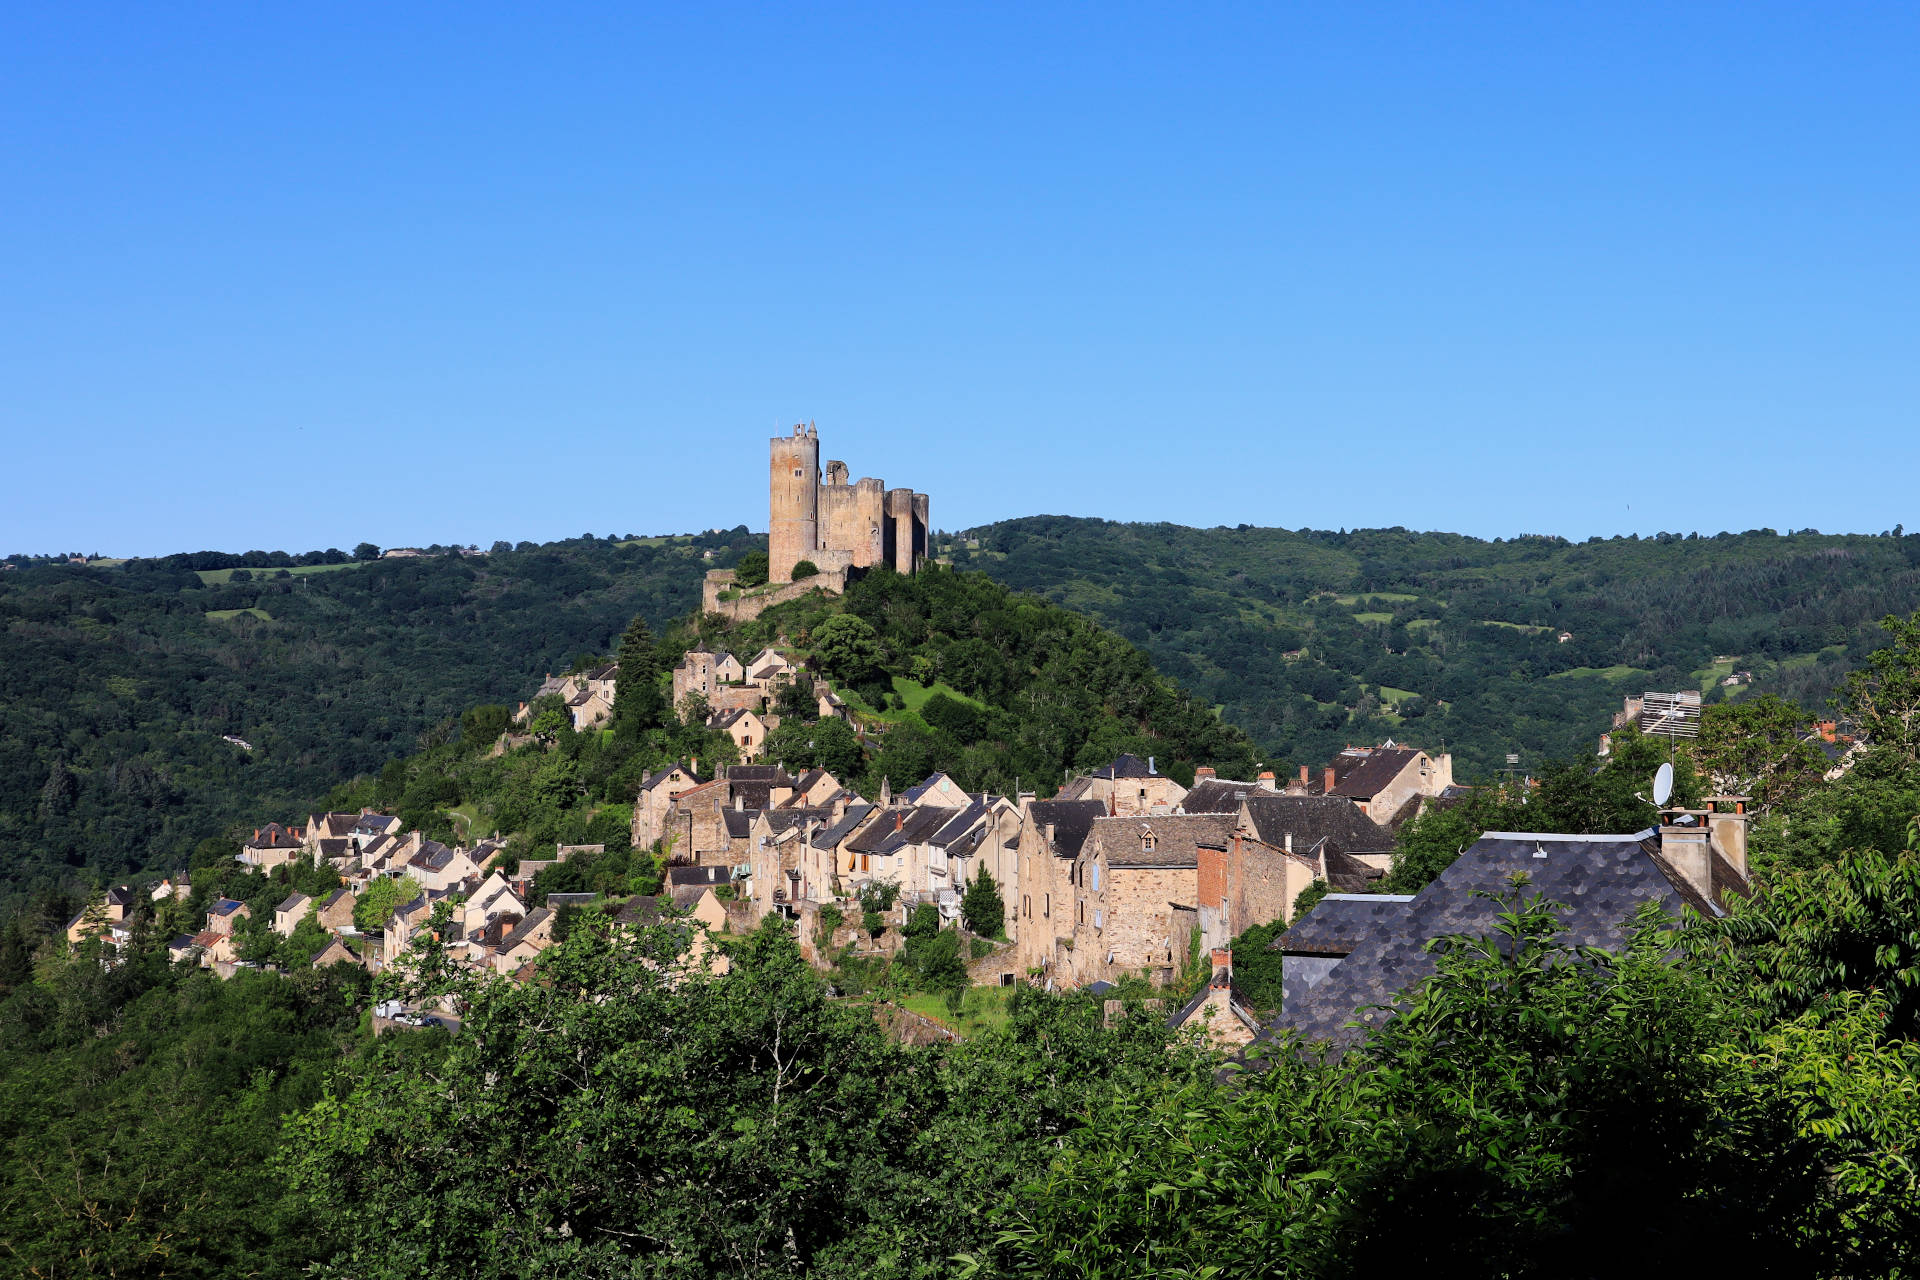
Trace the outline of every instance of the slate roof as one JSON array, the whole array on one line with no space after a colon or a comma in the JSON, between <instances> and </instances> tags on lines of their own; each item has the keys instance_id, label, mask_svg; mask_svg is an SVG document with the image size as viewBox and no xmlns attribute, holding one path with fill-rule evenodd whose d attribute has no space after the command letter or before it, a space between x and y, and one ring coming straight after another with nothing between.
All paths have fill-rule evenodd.
<instances>
[{"instance_id":1,"label":"slate roof","mask_svg":"<svg viewBox=\"0 0 1920 1280\"><path fill-rule=\"evenodd\" d=\"M1282 949L1305 946L1317 936L1353 949L1299 1000L1290 1001L1263 1039L1289 1028L1311 1041L1328 1041L1336 1054L1358 1042L1389 1013L1362 1007L1385 1004L1435 972L1435 957L1425 948L1429 939L1450 934L1485 935L1499 904L1474 892L1508 892L1508 879L1517 872L1529 876L1529 891L1566 905L1560 942L1568 946L1620 947L1624 940L1623 927L1642 905L1652 901L1674 915L1694 894L1683 894L1648 846L1654 844L1651 831L1630 835L1578 836L1488 832L1406 905L1382 908L1363 937L1352 920L1315 924L1320 907L1281 936ZM1329 896L1335 914L1353 910Z\"/></svg>"},{"instance_id":2,"label":"slate roof","mask_svg":"<svg viewBox=\"0 0 1920 1280\"><path fill-rule=\"evenodd\" d=\"M752 823L762 810L732 809L722 810L723 822L729 839L745 839L750 836Z\"/></svg>"},{"instance_id":3,"label":"slate roof","mask_svg":"<svg viewBox=\"0 0 1920 1280\"><path fill-rule=\"evenodd\" d=\"M1385 871L1368 865L1351 855L1336 849L1328 849L1325 854L1327 880L1332 889L1346 893L1366 893L1373 883L1385 879ZM1319 852L1317 847L1307 852L1308 858L1318 858Z\"/></svg>"},{"instance_id":4,"label":"slate roof","mask_svg":"<svg viewBox=\"0 0 1920 1280\"><path fill-rule=\"evenodd\" d=\"M1034 826L1043 832L1048 825L1054 826L1053 853L1060 857L1077 857L1095 821L1106 816L1106 806L1103 802L1088 800L1051 800L1033 802L1027 811Z\"/></svg>"},{"instance_id":5,"label":"slate roof","mask_svg":"<svg viewBox=\"0 0 1920 1280\"><path fill-rule=\"evenodd\" d=\"M136 896L130 887L122 886L116 886L111 888L106 892L104 900L107 905L125 908L133 904Z\"/></svg>"},{"instance_id":6,"label":"slate roof","mask_svg":"<svg viewBox=\"0 0 1920 1280\"><path fill-rule=\"evenodd\" d=\"M356 834L367 835L384 835L390 833L399 827L399 819L390 815L376 814L363 814L357 819L353 829Z\"/></svg>"},{"instance_id":7,"label":"slate roof","mask_svg":"<svg viewBox=\"0 0 1920 1280\"><path fill-rule=\"evenodd\" d=\"M1238 820L1230 815L1165 815L1101 817L1093 823L1091 838L1112 867L1197 866L1199 846L1222 848L1229 846ZM1150 834L1153 842L1149 849L1145 836Z\"/></svg>"},{"instance_id":8,"label":"slate roof","mask_svg":"<svg viewBox=\"0 0 1920 1280\"><path fill-rule=\"evenodd\" d=\"M349 856L355 851L351 839L344 837L322 837L316 843L318 854L323 858L336 858Z\"/></svg>"},{"instance_id":9,"label":"slate roof","mask_svg":"<svg viewBox=\"0 0 1920 1280\"><path fill-rule=\"evenodd\" d=\"M1093 771L1091 776L1104 779L1125 779L1154 777L1159 776L1156 771L1149 767L1148 763L1129 753L1123 753L1107 766Z\"/></svg>"},{"instance_id":10,"label":"slate roof","mask_svg":"<svg viewBox=\"0 0 1920 1280\"><path fill-rule=\"evenodd\" d=\"M183 934L173 938L168 947L170 953L186 951L198 945L197 935L189 934Z\"/></svg>"},{"instance_id":11,"label":"slate roof","mask_svg":"<svg viewBox=\"0 0 1920 1280\"><path fill-rule=\"evenodd\" d=\"M409 860L409 865L431 870L440 870L450 865L460 852L433 840L425 840L422 845L421 850Z\"/></svg>"},{"instance_id":12,"label":"slate roof","mask_svg":"<svg viewBox=\"0 0 1920 1280\"><path fill-rule=\"evenodd\" d=\"M311 901L309 897L302 893L296 892L276 906L276 913L282 913L297 910L303 905Z\"/></svg>"},{"instance_id":13,"label":"slate roof","mask_svg":"<svg viewBox=\"0 0 1920 1280\"><path fill-rule=\"evenodd\" d=\"M300 847L301 841L288 829L277 823L270 823L257 831L254 838L247 842L246 847L252 849L283 849Z\"/></svg>"},{"instance_id":14,"label":"slate roof","mask_svg":"<svg viewBox=\"0 0 1920 1280\"><path fill-rule=\"evenodd\" d=\"M837 822L815 833L812 844L815 848L832 849L848 838L857 827L870 815L875 812L875 805L861 803L849 805L844 816Z\"/></svg>"},{"instance_id":15,"label":"slate roof","mask_svg":"<svg viewBox=\"0 0 1920 1280\"><path fill-rule=\"evenodd\" d=\"M951 777L943 772L935 772L918 784L904 792L901 799L910 804L916 803L929 792L939 785L943 779L951 782Z\"/></svg>"},{"instance_id":16,"label":"slate roof","mask_svg":"<svg viewBox=\"0 0 1920 1280\"><path fill-rule=\"evenodd\" d=\"M341 888L328 895L320 904L317 909L323 912L333 907L344 897L349 896L349 890Z\"/></svg>"},{"instance_id":17,"label":"slate roof","mask_svg":"<svg viewBox=\"0 0 1920 1280\"><path fill-rule=\"evenodd\" d=\"M794 780L783 766L758 766L742 765L729 768L726 775L728 781L736 783L747 782L756 782L771 785L791 786Z\"/></svg>"},{"instance_id":18,"label":"slate roof","mask_svg":"<svg viewBox=\"0 0 1920 1280\"><path fill-rule=\"evenodd\" d=\"M708 722L710 728L721 729L727 729L753 713L744 709L735 708L714 714Z\"/></svg>"},{"instance_id":19,"label":"slate roof","mask_svg":"<svg viewBox=\"0 0 1920 1280\"><path fill-rule=\"evenodd\" d=\"M542 907L529 914L513 931L502 938L499 948L502 953L510 951L527 937L553 913L550 908Z\"/></svg>"},{"instance_id":20,"label":"slate roof","mask_svg":"<svg viewBox=\"0 0 1920 1280\"><path fill-rule=\"evenodd\" d=\"M697 885L719 885L729 883L731 879L731 869L723 866L674 866L666 869L666 883L670 886Z\"/></svg>"},{"instance_id":21,"label":"slate roof","mask_svg":"<svg viewBox=\"0 0 1920 1280\"><path fill-rule=\"evenodd\" d=\"M1405 768L1420 754L1413 749L1397 747L1377 747L1368 749L1342 751L1332 762L1336 782L1330 792L1324 789L1324 772L1312 779L1311 786L1314 791L1356 799L1369 799L1385 788Z\"/></svg>"},{"instance_id":22,"label":"slate roof","mask_svg":"<svg viewBox=\"0 0 1920 1280\"><path fill-rule=\"evenodd\" d=\"M963 811L958 808L930 805L923 805L893 812L891 821L888 814L884 814L847 844L848 851L887 854L908 845L926 843L944 826Z\"/></svg>"},{"instance_id":23,"label":"slate roof","mask_svg":"<svg viewBox=\"0 0 1920 1280\"><path fill-rule=\"evenodd\" d=\"M641 785L641 790L651 790L668 779L677 771L684 773L697 785L701 781L692 769L678 761L657 771L646 778Z\"/></svg>"},{"instance_id":24,"label":"slate roof","mask_svg":"<svg viewBox=\"0 0 1920 1280\"><path fill-rule=\"evenodd\" d=\"M228 915L245 905L240 901L224 898L220 898L212 908L212 912L217 915Z\"/></svg>"},{"instance_id":25,"label":"slate roof","mask_svg":"<svg viewBox=\"0 0 1920 1280\"><path fill-rule=\"evenodd\" d=\"M1258 783L1215 778L1197 780L1180 803L1179 811L1189 814L1214 813L1237 813L1240 803L1246 798L1263 793Z\"/></svg>"},{"instance_id":26,"label":"slate roof","mask_svg":"<svg viewBox=\"0 0 1920 1280\"><path fill-rule=\"evenodd\" d=\"M1395 928L1405 917L1415 896L1339 893L1329 893L1308 913L1270 943L1268 948L1287 954L1347 956L1378 928Z\"/></svg>"},{"instance_id":27,"label":"slate roof","mask_svg":"<svg viewBox=\"0 0 1920 1280\"><path fill-rule=\"evenodd\" d=\"M1256 837L1265 843L1283 847L1286 835L1292 834L1296 853L1324 839L1329 850L1345 853L1385 853L1394 849L1394 834L1371 820L1347 799L1331 796L1291 795L1260 790L1245 800L1248 820Z\"/></svg>"},{"instance_id":28,"label":"slate roof","mask_svg":"<svg viewBox=\"0 0 1920 1280\"><path fill-rule=\"evenodd\" d=\"M765 812L764 817L773 833L779 835L797 829L803 830L809 821L824 825L832 823L833 817L831 809L816 807L804 807L792 809L773 809Z\"/></svg>"},{"instance_id":29,"label":"slate roof","mask_svg":"<svg viewBox=\"0 0 1920 1280\"><path fill-rule=\"evenodd\" d=\"M930 838L929 842L936 847L948 848L964 837L975 832L989 813L989 805L980 799L973 799L966 808L959 811Z\"/></svg>"},{"instance_id":30,"label":"slate roof","mask_svg":"<svg viewBox=\"0 0 1920 1280\"><path fill-rule=\"evenodd\" d=\"M635 896L627 901L613 918L617 924L641 926L656 924L662 919L659 903L656 898L645 896Z\"/></svg>"}]
</instances>

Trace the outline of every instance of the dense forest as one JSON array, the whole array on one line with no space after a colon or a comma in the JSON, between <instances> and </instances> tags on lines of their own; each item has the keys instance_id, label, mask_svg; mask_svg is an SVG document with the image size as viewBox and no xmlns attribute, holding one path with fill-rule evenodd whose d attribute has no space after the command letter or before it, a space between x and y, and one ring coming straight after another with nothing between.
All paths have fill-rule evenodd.
<instances>
[{"instance_id":1,"label":"dense forest","mask_svg":"<svg viewBox=\"0 0 1920 1280\"><path fill-rule=\"evenodd\" d=\"M700 573L707 564L729 564L753 544L743 530L694 538L618 541L590 538L490 552L357 561L270 553L189 555L89 566L27 561L0 576L0 842L0 905L31 887L65 888L139 869L184 866L198 842L312 805L339 781L450 734L463 708L525 690L582 652L602 652L636 613L663 624L697 606Z\"/></svg>"},{"instance_id":2,"label":"dense forest","mask_svg":"<svg viewBox=\"0 0 1920 1280\"><path fill-rule=\"evenodd\" d=\"M1182 528L1038 516L940 540L950 560L1089 616L1145 650L1160 673L1219 709L1271 767L1320 762L1345 743L1394 737L1455 751L1463 778L1486 778L1513 750L1529 772L1588 752L1623 693L1694 685L1712 701L1771 693L1816 708L1882 638L1873 621L1920 604L1920 537L1756 533L1699 538L1485 541L1440 534ZM200 843L316 803L333 785L458 736L462 709L529 695L541 675L603 652L636 613L660 631L695 608L703 569L735 566L765 540L740 529L691 537L498 544L487 554L356 560L373 551L206 553L84 565L20 558L0 582L0 822L0 902L34 888L72 890L134 869L183 866ZM914 719L894 756L899 767L938 759L983 785L1047 790L1094 738L1020 729L1006 681L1033 674L995 669L962 621L942 615L923 642L876 614L884 668ZM968 679L999 690L935 702L933 727L920 703L937 684L959 694ZM987 706L1002 716L970 763L961 745ZM1752 671L1755 684L1731 691L1719 682L1734 670Z\"/></svg>"},{"instance_id":3,"label":"dense forest","mask_svg":"<svg viewBox=\"0 0 1920 1280\"><path fill-rule=\"evenodd\" d=\"M1594 539L1581 543L1537 535L1492 541L1408 530L1298 531L1250 527L1206 529L1035 516L1001 523L943 540L939 550L954 562L1086 613L1148 651L1160 671L1211 702L1277 760L1318 763L1348 743L1396 738L1455 752L1460 774L1484 779L1517 752L1525 769L1589 753L1626 693L1695 688L1712 700L1770 692L1816 710L1883 635L1875 623L1920 606L1920 535L1822 535L1812 531ZM1751 671L1754 683L1730 690L1721 682L1735 671Z\"/></svg>"}]
</instances>

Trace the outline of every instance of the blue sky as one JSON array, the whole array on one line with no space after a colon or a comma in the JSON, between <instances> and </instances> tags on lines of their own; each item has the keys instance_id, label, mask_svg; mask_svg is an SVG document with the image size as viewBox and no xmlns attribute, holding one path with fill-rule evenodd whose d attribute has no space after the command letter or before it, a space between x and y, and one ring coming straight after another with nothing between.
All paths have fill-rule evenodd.
<instances>
[{"instance_id":1,"label":"blue sky","mask_svg":"<svg viewBox=\"0 0 1920 1280\"><path fill-rule=\"evenodd\" d=\"M1492 535L1915 526L1920 454L1920 8L1848 5L832 7L11 5L0 20L0 551L324 548L764 524L765 438L804 418L854 471L929 491L940 528L1043 512L1213 525L1414 526Z\"/></svg>"}]
</instances>

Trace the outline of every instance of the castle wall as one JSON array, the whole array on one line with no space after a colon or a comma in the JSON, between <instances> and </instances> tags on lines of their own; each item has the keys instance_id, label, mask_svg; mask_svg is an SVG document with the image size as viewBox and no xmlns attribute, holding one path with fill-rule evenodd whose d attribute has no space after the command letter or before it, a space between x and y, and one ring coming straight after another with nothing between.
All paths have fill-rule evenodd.
<instances>
[{"instance_id":1,"label":"castle wall","mask_svg":"<svg viewBox=\"0 0 1920 1280\"><path fill-rule=\"evenodd\" d=\"M864 477L855 484L826 484L821 489L819 507L820 544L822 548L848 552L851 567L865 568L882 563L883 544L882 527L885 518L883 482ZM845 464L831 463L828 474L846 475Z\"/></svg>"}]
</instances>

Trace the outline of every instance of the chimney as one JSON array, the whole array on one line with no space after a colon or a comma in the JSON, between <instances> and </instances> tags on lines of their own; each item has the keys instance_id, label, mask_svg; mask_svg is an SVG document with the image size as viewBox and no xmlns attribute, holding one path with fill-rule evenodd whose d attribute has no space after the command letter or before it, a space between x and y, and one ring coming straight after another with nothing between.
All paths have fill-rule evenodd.
<instances>
[{"instance_id":1,"label":"chimney","mask_svg":"<svg viewBox=\"0 0 1920 1280\"><path fill-rule=\"evenodd\" d=\"M892 803L892 796L890 778L883 776L880 792L879 803L882 808L890 808Z\"/></svg>"},{"instance_id":2,"label":"chimney","mask_svg":"<svg viewBox=\"0 0 1920 1280\"><path fill-rule=\"evenodd\" d=\"M1327 794L1333 794L1335 786L1335 769L1331 766L1326 766L1323 773L1323 791Z\"/></svg>"},{"instance_id":3,"label":"chimney","mask_svg":"<svg viewBox=\"0 0 1920 1280\"><path fill-rule=\"evenodd\" d=\"M1150 755L1148 761L1148 769L1149 775L1157 775L1157 771L1155 765L1155 757Z\"/></svg>"},{"instance_id":4,"label":"chimney","mask_svg":"<svg viewBox=\"0 0 1920 1280\"><path fill-rule=\"evenodd\" d=\"M741 812L744 808L744 794L735 792L734 798L734 811Z\"/></svg>"},{"instance_id":5,"label":"chimney","mask_svg":"<svg viewBox=\"0 0 1920 1280\"><path fill-rule=\"evenodd\" d=\"M1230 948L1216 947L1211 951L1212 977L1212 985L1216 987L1225 987L1231 982L1232 970L1232 953Z\"/></svg>"},{"instance_id":6,"label":"chimney","mask_svg":"<svg viewBox=\"0 0 1920 1280\"><path fill-rule=\"evenodd\" d=\"M895 830L897 834L903 830L904 820L904 810L896 811L896 823Z\"/></svg>"},{"instance_id":7,"label":"chimney","mask_svg":"<svg viewBox=\"0 0 1920 1280\"><path fill-rule=\"evenodd\" d=\"M1284 834L1283 841L1284 852L1291 854L1293 851L1293 835L1290 831Z\"/></svg>"},{"instance_id":8,"label":"chimney","mask_svg":"<svg viewBox=\"0 0 1920 1280\"><path fill-rule=\"evenodd\" d=\"M690 758L689 772L697 778L698 764L698 757L695 755Z\"/></svg>"},{"instance_id":9,"label":"chimney","mask_svg":"<svg viewBox=\"0 0 1920 1280\"><path fill-rule=\"evenodd\" d=\"M1194 772L1196 784L1201 781L1215 779L1217 775L1216 770L1210 766L1203 765L1196 767Z\"/></svg>"},{"instance_id":10,"label":"chimney","mask_svg":"<svg viewBox=\"0 0 1920 1280\"><path fill-rule=\"evenodd\" d=\"M1259 787L1264 790L1273 791L1277 789L1274 771L1267 770L1259 773L1257 780Z\"/></svg>"},{"instance_id":11,"label":"chimney","mask_svg":"<svg viewBox=\"0 0 1920 1280\"><path fill-rule=\"evenodd\" d=\"M1707 821L1711 847L1746 880L1750 877L1747 850L1748 832L1751 819L1745 808L1747 797L1740 796L1714 797L1711 802L1732 803L1732 812L1715 811L1709 814Z\"/></svg>"}]
</instances>

